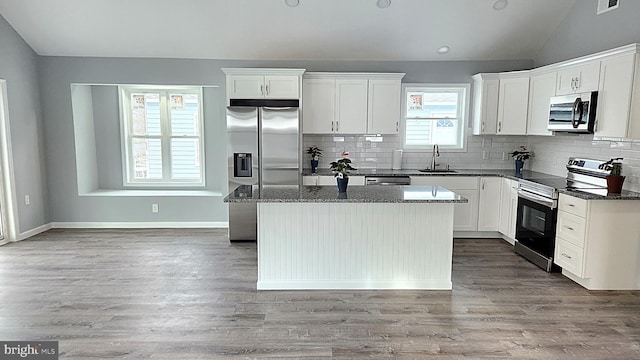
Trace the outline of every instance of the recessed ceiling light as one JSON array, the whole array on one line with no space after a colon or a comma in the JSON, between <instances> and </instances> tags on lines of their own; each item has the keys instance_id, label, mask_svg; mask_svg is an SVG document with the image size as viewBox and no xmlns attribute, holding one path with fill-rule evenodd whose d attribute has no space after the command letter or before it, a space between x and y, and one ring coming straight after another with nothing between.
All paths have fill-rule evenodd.
<instances>
[{"instance_id":1,"label":"recessed ceiling light","mask_svg":"<svg viewBox=\"0 0 640 360\"><path fill-rule=\"evenodd\" d=\"M493 5L493 9L498 11L501 10L505 9L508 5L508 0L496 0Z\"/></svg>"},{"instance_id":2,"label":"recessed ceiling light","mask_svg":"<svg viewBox=\"0 0 640 360\"><path fill-rule=\"evenodd\" d=\"M288 6L293 7L295 7L299 5L299 0L285 0L285 2Z\"/></svg>"},{"instance_id":3,"label":"recessed ceiling light","mask_svg":"<svg viewBox=\"0 0 640 360\"><path fill-rule=\"evenodd\" d=\"M449 52L450 48L449 46L440 46L442 47L438 48L437 52L440 54L445 54Z\"/></svg>"},{"instance_id":4,"label":"recessed ceiling light","mask_svg":"<svg viewBox=\"0 0 640 360\"><path fill-rule=\"evenodd\" d=\"M391 2L391 0L378 0L377 3L377 7L382 8L386 8L390 6Z\"/></svg>"}]
</instances>

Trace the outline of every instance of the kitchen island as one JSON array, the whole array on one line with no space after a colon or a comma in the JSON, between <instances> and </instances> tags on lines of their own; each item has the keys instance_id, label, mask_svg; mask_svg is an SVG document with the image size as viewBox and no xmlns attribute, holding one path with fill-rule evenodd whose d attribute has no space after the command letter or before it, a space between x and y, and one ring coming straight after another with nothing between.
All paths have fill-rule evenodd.
<instances>
[{"instance_id":1,"label":"kitchen island","mask_svg":"<svg viewBox=\"0 0 640 360\"><path fill-rule=\"evenodd\" d=\"M351 186L346 194L338 194L336 187L298 186L271 186L260 190L254 186L240 186L225 198L225 202L242 202L257 203L258 219L258 276L257 289L262 290L305 289L430 289L447 290L452 288L451 273L453 242L453 205L468 200L440 186L410 186Z\"/></svg>"}]
</instances>

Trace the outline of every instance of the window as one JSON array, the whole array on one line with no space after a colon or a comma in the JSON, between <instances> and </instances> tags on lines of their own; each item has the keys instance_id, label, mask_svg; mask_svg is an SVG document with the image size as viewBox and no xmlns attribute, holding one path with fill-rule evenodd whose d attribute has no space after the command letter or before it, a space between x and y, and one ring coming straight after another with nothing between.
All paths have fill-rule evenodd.
<instances>
[{"instance_id":1,"label":"window","mask_svg":"<svg viewBox=\"0 0 640 360\"><path fill-rule=\"evenodd\" d=\"M447 84L441 85L419 84L405 84L403 88L404 98L403 116L404 120L404 149L429 149L433 144L438 144L441 149L462 150L465 146L465 134L467 106L467 95L469 91L469 84Z\"/></svg>"},{"instance_id":2,"label":"window","mask_svg":"<svg viewBox=\"0 0 640 360\"><path fill-rule=\"evenodd\" d=\"M124 181L124 185L141 186L204 186L204 157L202 133L202 92L200 87L185 87L169 86L165 87L137 86L120 86L120 97L122 120Z\"/></svg>"}]
</instances>

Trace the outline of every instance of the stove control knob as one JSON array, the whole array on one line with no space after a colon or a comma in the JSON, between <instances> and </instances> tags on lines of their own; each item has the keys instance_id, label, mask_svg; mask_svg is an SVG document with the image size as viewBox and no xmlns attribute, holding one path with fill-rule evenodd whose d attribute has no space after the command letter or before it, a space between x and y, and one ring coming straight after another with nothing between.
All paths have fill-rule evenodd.
<instances>
[{"instance_id":1,"label":"stove control knob","mask_svg":"<svg viewBox=\"0 0 640 360\"><path fill-rule=\"evenodd\" d=\"M574 161L570 159L569 161L568 159L568 165L572 165L574 162Z\"/></svg>"}]
</instances>

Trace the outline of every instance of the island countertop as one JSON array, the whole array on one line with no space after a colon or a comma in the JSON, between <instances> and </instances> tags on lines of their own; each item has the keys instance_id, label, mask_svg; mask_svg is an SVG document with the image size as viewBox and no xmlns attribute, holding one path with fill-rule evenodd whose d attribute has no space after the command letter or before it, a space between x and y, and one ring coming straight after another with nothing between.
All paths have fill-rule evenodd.
<instances>
[{"instance_id":1,"label":"island countertop","mask_svg":"<svg viewBox=\"0 0 640 360\"><path fill-rule=\"evenodd\" d=\"M280 203L284 202L303 203L468 203L467 199L441 186L418 186L414 185L396 186L351 186L346 193L339 194L335 186L288 186L284 185L268 186L261 190L256 186L244 185L238 187L225 198L223 202L244 203Z\"/></svg>"}]
</instances>

